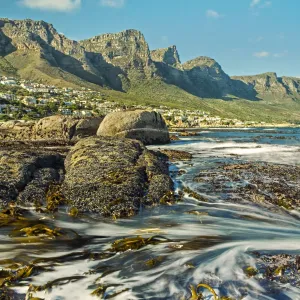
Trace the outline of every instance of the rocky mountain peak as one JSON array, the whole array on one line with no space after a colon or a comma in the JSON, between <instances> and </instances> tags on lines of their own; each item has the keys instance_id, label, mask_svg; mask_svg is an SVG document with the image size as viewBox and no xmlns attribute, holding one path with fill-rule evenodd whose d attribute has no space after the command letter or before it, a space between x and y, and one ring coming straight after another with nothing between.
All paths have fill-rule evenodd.
<instances>
[{"instance_id":1,"label":"rocky mountain peak","mask_svg":"<svg viewBox=\"0 0 300 300\"><path fill-rule=\"evenodd\" d=\"M241 81L245 83L253 88L260 94L264 94L268 93L275 94L275 93L281 96L289 93L288 88L289 90L288 86L289 84L292 89L296 88L294 86L294 82L288 82L287 81L287 86L285 83L283 79L277 76L278 75L274 72L268 72L260 74L251 76L233 76L232 79Z\"/></svg>"},{"instance_id":2,"label":"rocky mountain peak","mask_svg":"<svg viewBox=\"0 0 300 300\"><path fill-rule=\"evenodd\" d=\"M35 21L30 19L22 20L16 20L0 19L0 25L2 33L8 38L12 41L12 45L17 49L24 50L30 50L41 51L45 52L46 49L50 46L66 54L71 55L79 52L82 56L83 49L78 48L77 42L68 39L63 35L58 33L52 24L42 21Z\"/></svg>"},{"instance_id":3,"label":"rocky mountain peak","mask_svg":"<svg viewBox=\"0 0 300 300\"><path fill-rule=\"evenodd\" d=\"M79 42L88 52L101 53L105 60L111 64L115 66L119 66L125 69L136 67L136 68L148 66L151 63L149 47L143 35L139 30L130 29L117 33L113 33L96 36L90 39L84 40Z\"/></svg>"},{"instance_id":4,"label":"rocky mountain peak","mask_svg":"<svg viewBox=\"0 0 300 300\"><path fill-rule=\"evenodd\" d=\"M190 60L183 64L184 69L186 70L190 70L194 68L202 68L200 69L211 68L220 71L222 70L221 66L213 59L209 57L204 56L200 56L191 60Z\"/></svg>"},{"instance_id":5,"label":"rocky mountain peak","mask_svg":"<svg viewBox=\"0 0 300 300\"><path fill-rule=\"evenodd\" d=\"M0 71L4 74L12 74L22 78L44 82L65 85L69 84L89 86L94 85L106 87L123 92L139 90L143 83L151 84L159 81L171 89L175 87L195 96L204 98L231 99L238 98L242 99L257 100L267 98L276 101L283 98L300 99L300 79L289 77L278 77L276 73L271 72L253 76L240 76L230 78L223 70L216 60L205 56L201 56L181 64L179 55L176 46L150 51L144 36L139 30L130 29L117 33L102 34L89 39L77 42L69 39L55 29L52 24L43 21L25 20L11 20L4 18L0 18ZM151 90L151 97L155 97L154 90Z\"/></svg>"},{"instance_id":6,"label":"rocky mountain peak","mask_svg":"<svg viewBox=\"0 0 300 300\"><path fill-rule=\"evenodd\" d=\"M158 62L162 62L166 63L166 64L174 67L181 68L181 63L180 59L179 54L175 45L172 45L172 46L151 51L151 56L152 60Z\"/></svg>"}]
</instances>

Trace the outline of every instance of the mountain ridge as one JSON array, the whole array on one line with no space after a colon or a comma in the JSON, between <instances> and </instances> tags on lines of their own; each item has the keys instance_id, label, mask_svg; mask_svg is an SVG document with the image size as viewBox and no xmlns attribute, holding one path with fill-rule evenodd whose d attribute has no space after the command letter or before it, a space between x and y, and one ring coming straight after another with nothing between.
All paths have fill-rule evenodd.
<instances>
[{"instance_id":1,"label":"mountain ridge","mask_svg":"<svg viewBox=\"0 0 300 300\"><path fill-rule=\"evenodd\" d=\"M219 99L228 103L232 101L251 101L261 105L267 103L276 105L280 104L282 108L291 107L297 107L296 111L300 111L297 105L300 99L300 79L286 76L279 77L273 72L249 76L228 76L217 61L209 57L200 56L181 64L179 52L175 45L166 48L151 50L142 32L134 29L130 29L117 33L102 34L82 41L74 41L59 33L53 25L44 21L22 20L12 20L5 18L0 18L0 73L7 74L14 74L22 78L67 86L80 86L124 93L120 98L135 97L140 97L140 102L163 103L163 92L167 103L176 95L189 99L187 106L202 107L205 99ZM173 100L181 107L184 101Z\"/></svg>"}]
</instances>

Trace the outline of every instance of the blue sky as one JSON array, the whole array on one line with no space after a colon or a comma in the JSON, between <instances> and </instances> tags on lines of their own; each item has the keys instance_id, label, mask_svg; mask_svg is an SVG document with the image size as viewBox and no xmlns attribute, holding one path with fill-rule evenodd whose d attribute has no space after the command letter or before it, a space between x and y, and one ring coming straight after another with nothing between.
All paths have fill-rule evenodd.
<instances>
[{"instance_id":1,"label":"blue sky","mask_svg":"<svg viewBox=\"0 0 300 300\"><path fill-rule=\"evenodd\" d=\"M78 40L87 38L104 33L121 31L125 29L137 29L143 32L149 44L151 50L175 44L178 49L182 62L203 55L211 57L218 61L229 75L249 75L272 71L281 76L300 76L300 41L299 36L300 20L299 16L300 6L300 0L135 0L0 0L1 8L0 16L15 19L30 18L36 20L42 20L52 23L58 31L73 39Z\"/></svg>"}]
</instances>

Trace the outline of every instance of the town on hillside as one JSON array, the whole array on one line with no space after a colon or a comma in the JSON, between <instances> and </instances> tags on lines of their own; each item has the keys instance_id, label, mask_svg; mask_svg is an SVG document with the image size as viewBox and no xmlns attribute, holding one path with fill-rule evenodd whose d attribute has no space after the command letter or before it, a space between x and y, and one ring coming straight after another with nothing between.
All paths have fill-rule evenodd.
<instances>
[{"instance_id":1,"label":"town on hillside","mask_svg":"<svg viewBox=\"0 0 300 300\"><path fill-rule=\"evenodd\" d=\"M235 119L225 119L218 116L212 116L210 113L198 110L190 110L172 109L165 106L161 106L155 107L151 106L133 105L127 106L123 104L110 100L110 96L103 92L94 91L86 88L75 89L66 87L64 88L59 88L55 86L32 82L27 80L20 80L12 77L0 76L0 122L12 120L33 120L53 115L60 115L71 116L77 118L86 118L96 116L103 116L111 112L126 110L145 109L146 111L150 109L161 113L170 127L185 127L226 126L237 126L241 127L245 126L262 125L265 123L249 122L245 122Z\"/></svg>"}]
</instances>

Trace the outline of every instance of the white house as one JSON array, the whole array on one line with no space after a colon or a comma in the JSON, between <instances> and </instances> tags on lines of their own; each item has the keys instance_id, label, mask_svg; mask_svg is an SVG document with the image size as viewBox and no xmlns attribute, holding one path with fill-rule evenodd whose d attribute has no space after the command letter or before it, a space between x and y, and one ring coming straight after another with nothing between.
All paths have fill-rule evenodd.
<instances>
[{"instance_id":1,"label":"white house","mask_svg":"<svg viewBox=\"0 0 300 300\"><path fill-rule=\"evenodd\" d=\"M7 106L7 104L0 104L0 113L3 113L3 108L4 110Z\"/></svg>"},{"instance_id":2,"label":"white house","mask_svg":"<svg viewBox=\"0 0 300 300\"><path fill-rule=\"evenodd\" d=\"M31 97L27 96L28 97L24 97L24 100L23 98L22 103L24 103L26 105L36 105L37 103L37 99L35 97Z\"/></svg>"},{"instance_id":3,"label":"white house","mask_svg":"<svg viewBox=\"0 0 300 300\"><path fill-rule=\"evenodd\" d=\"M17 82L14 80L3 80L1 81L0 82L1 84L6 85L11 85L12 86L17 85Z\"/></svg>"},{"instance_id":4,"label":"white house","mask_svg":"<svg viewBox=\"0 0 300 300\"><path fill-rule=\"evenodd\" d=\"M92 115L93 115L91 111L85 110L77 110L73 112L73 116L80 117L92 117Z\"/></svg>"},{"instance_id":5,"label":"white house","mask_svg":"<svg viewBox=\"0 0 300 300\"><path fill-rule=\"evenodd\" d=\"M72 110L64 108L59 108L59 112L63 115L72 115Z\"/></svg>"},{"instance_id":6,"label":"white house","mask_svg":"<svg viewBox=\"0 0 300 300\"><path fill-rule=\"evenodd\" d=\"M16 98L17 97L13 94L10 94L0 93L0 98L5 100L12 101L10 100L15 100Z\"/></svg>"}]
</instances>

